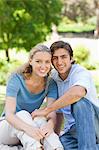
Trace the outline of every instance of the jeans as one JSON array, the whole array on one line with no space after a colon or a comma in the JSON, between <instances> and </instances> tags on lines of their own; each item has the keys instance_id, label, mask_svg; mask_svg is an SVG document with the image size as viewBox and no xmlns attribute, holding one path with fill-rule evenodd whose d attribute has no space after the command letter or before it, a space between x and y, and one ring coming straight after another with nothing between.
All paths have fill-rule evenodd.
<instances>
[{"instance_id":1,"label":"jeans","mask_svg":"<svg viewBox=\"0 0 99 150\"><path fill-rule=\"evenodd\" d=\"M75 125L73 125L69 131L63 134L60 138L61 141L64 147L64 150L99 150L99 108L94 105L88 100L85 98L83 98L77 102L73 104L72 103L71 110L72 114L75 119Z\"/></svg>"}]
</instances>

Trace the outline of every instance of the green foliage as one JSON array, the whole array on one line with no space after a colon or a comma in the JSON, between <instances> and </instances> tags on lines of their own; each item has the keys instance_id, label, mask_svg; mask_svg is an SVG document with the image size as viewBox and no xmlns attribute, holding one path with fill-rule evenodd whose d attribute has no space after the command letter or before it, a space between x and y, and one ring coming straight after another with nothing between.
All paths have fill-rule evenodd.
<instances>
[{"instance_id":1,"label":"green foliage","mask_svg":"<svg viewBox=\"0 0 99 150\"><path fill-rule=\"evenodd\" d=\"M63 15L66 16L71 20L76 21L74 22L79 22L81 21L86 22L87 19L91 17L95 14L95 7L94 0L72 0L68 1L70 0L64 0L63 3L64 1Z\"/></svg>"},{"instance_id":2,"label":"green foliage","mask_svg":"<svg viewBox=\"0 0 99 150\"><path fill-rule=\"evenodd\" d=\"M6 85L6 80L7 82L8 77L13 70L14 72L14 69L18 67L21 63L18 61L13 61L9 63L5 60L1 59L0 60L0 84L2 85Z\"/></svg>"},{"instance_id":3,"label":"green foliage","mask_svg":"<svg viewBox=\"0 0 99 150\"><path fill-rule=\"evenodd\" d=\"M95 71L90 71L92 75L93 80L95 84L97 90L98 96L99 98L99 70L93 70Z\"/></svg>"},{"instance_id":4,"label":"green foliage","mask_svg":"<svg viewBox=\"0 0 99 150\"><path fill-rule=\"evenodd\" d=\"M74 48L74 57L77 63L80 63L88 60L89 55L89 51L86 47L82 45L78 45L78 46Z\"/></svg>"},{"instance_id":5,"label":"green foliage","mask_svg":"<svg viewBox=\"0 0 99 150\"><path fill-rule=\"evenodd\" d=\"M68 24L68 20L67 20L67 23L66 22L64 22L64 19L63 22L61 21L58 27L58 32L73 32L73 33L82 33L83 32L84 33L84 32L90 32L90 31L93 31L95 29L95 25L93 24L74 23L74 22L72 24ZM66 21L66 20L65 21Z\"/></svg>"},{"instance_id":6,"label":"green foliage","mask_svg":"<svg viewBox=\"0 0 99 150\"><path fill-rule=\"evenodd\" d=\"M88 48L83 45L79 45L75 47L74 50L74 58L77 63L80 64L85 67L89 70L94 70L98 68L98 64L96 63L91 63L90 60L90 53L88 49Z\"/></svg>"},{"instance_id":7,"label":"green foliage","mask_svg":"<svg viewBox=\"0 0 99 150\"><path fill-rule=\"evenodd\" d=\"M96 16L94 16L92 17L87 20L87 24L90 24L96 26Z\"/></svg>"},{"instance_id":8,"label":"green foliage","mask_svg":"<svg viewBox=\"0 0 99 150\"><path fill-rule=\"evenodd\" d=\"M53 23L58 24L60 16L62 3L61 4L61 0L37 0L20 0L0 0L0 49L8 50L10 48L16 47L20 49L20 48L24 48L27 50L28 50L36 44L44 40L46 36L51 30L51 24Z\"/></svg>"},{"instance_id":9,"label":"green foliage","mask_svg":"<svg viewBox=\"0 0 99 150\"><path fill-rule=\"evenodd\" d=\"M4 104L0 104L0 116L2 112L4 107Z\"/></svg>"}]
</instances>

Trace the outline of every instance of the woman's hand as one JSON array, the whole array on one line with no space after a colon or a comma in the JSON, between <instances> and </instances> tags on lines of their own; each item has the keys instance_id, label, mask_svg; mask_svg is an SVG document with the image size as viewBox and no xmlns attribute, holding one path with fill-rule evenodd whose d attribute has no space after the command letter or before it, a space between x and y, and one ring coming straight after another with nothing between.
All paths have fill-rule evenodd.
<instances>
[{"instance_id":1,"label":"woman's hand","mask_svg":"<svg viewBox=\"0 0 99 150\"><path fill-rule=\"evenodd\" d=\"M34 110L31 114L32 118L39 116L45 116L45 118L48 114L46 110L46 107L44 110L44 108L42 109L38 109Z\"/></svg>"},{"instance_id":2,"label":"woman's hand","mask_svg":"<svg viewBox=\"0 0 99 150\"><path fill-rule=\"evenodd\" d=\"M44 137L40 129L36 127L29 126L26 130L26 134L32 137L33 138L35 138L37 140L43 139Z\"/></svg>"},{"instance_id":3,"label":"woman's hand","mask_svg":"<svg viewBox=\"0 0 99 150\"><path fill-rule=\"evenodd\" d=\"M52 120L49 120L47 123L40 128L42 134L46 136L45 137L49 136L53 131L54 126Z\"/></svg>"}]
</instances>

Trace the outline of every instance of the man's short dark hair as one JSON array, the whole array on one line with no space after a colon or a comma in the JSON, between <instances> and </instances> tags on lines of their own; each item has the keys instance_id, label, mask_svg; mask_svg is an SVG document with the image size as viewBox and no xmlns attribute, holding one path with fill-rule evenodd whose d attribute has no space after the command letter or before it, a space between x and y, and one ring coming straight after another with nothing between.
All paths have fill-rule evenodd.
<instances>
[{"instance_id":1,"label":"man's short dark hair","mask_svg":"<svg viewBox=\"0 0 99 150\"><path fill-rule=\"evenodd\" d=\"M73 57L73 51L69 43L62 41L56 41L58 42L54 42L51 46L51 48L50 46L52 57L55 51L56 50L60 48L62 48L66 49L66 52L67 50L70 56L70 58Z\"/></svg>"}]
</instances>

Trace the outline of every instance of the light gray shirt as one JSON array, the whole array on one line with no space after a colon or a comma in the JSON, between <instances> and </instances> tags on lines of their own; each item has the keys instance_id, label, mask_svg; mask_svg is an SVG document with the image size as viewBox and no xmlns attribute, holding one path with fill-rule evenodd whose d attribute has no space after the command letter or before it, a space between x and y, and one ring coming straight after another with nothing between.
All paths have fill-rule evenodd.
<instances>
[{"instance_id":1,"label":"light gray shirt","mask_svg":"<svg viewBox=\"0 0 99 150\"><path fill-rule=\"evenodd\" d=\"M85 98L86 98L90 101L95 105L98 107L99 107L99 101L97 97L96 90L94 83L91 76L90 72L83 67L77 64L73 64L71 68L70 72L68 76L65 80L63 80L59 77L58 72L54 69L52 70L51 75L52 77L56 82L58 86L58 89L59 97L61 96L70 88L77 85L81 86L85 88L87 92L85 96ZM75 124L75 121L71 113L71 107L70 105L58 110L58 112L62 112L64 114L65 124L64 129L65 127L65 131L68 131L73 124Z\"/></svg>"}]
</instances>

